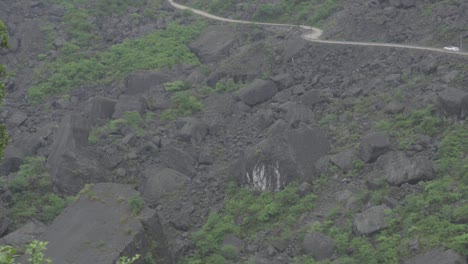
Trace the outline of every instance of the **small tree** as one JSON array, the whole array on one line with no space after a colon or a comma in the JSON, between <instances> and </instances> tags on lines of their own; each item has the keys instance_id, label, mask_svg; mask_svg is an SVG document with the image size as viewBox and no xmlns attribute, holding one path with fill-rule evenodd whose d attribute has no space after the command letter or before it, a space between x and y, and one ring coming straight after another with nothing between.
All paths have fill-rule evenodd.
<instances>
[{"instance_id":1,"label":"small tree","mask_svg":"<svg viewBox=\"0 0 468 264\"><path fill-rule=\"evenodd\" d=\"M26 254L31 255L28 259L28 261L32 264L50 264L53 262L48 258L46 258L43 252L47 249L47 246L48 242L38 241L39 240L34 240L30 242L26 248Z\"/></svg>"}]
</instances>

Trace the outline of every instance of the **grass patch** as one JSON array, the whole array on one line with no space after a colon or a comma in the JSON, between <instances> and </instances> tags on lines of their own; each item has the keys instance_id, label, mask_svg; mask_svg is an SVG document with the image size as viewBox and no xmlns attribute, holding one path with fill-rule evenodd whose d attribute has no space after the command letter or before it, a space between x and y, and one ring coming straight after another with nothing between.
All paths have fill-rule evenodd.
<instances>
[{"instance_id":1,"label":"grass patch","mask_svg":"<svg viewBox=\"0 0 468 264\"><path fill-rule=\"evenodd\" d=\"M290 185L283 190L275 193L269 192L264 192L260 194L238 187L234 184L230 184L227 193L227 198L224 210L220 213L216 213L210 214L207 221L200 231L193 234L193 240L197 250L197 255L191 258L187 258L181 263L225 263L223 262L209 262L214 260L219 261L236 258L231 248L220 248L225 235L231 233L243 238L251 236L261 230L268 230L276 227L281 228L289 227L296 222L299 216L303 213L312 210L314 206L315 195L311 194L301 198L298 194L298 186L294 184ZM239 219L242 219L240 225L234 222Z\"/></svg>"},{"instance_id":2,"label":"grass patch","mask_svg":"<svg viewBox=\"0 0 468 264\"><path fill-rule=\"evenodd\" d=\"M65 60L60 59L50 64L46 72L42 73L43 80L37 85L30 88L28 92L28 97L31 102L38 103L42 101L49 96L64 94L74 88L105 84L121 79L130 73L139 70L158 70L164 68L168 68L180 63L195 65L199 64L198 58L190 51L186 44L192 39L198 35L205 25L202 21L188 26L184 26L174 23L170 24L166 30L160 31L138 39L124 41L123 43L112 46L109 51L99 53L92 57L88 58L76 58ZM68 50L75 50L80 46L72 43L67 46ZM71 51L70 54L76 54Z\"/></svg>"},{"instance_id":3,"label":"grass patch","mask_svg":"<svg viewBox=\"0 0 468 264\"><path fill-rule=\"evenodd\" d=\"M144 136L145 134L144 125L145 121L138 111L131 111L125 113L123 118L112 120L105 124L104 126L92 129L88 137L88 142L91 144L97 144L99 140L100 140L102 136L117 133L121 128L125 126L130 128L134 131L137 136Z\"/></svg>"},{"instance_id":4,"label":"grass patch","mask_svg":"<svg viewBox=\"0 0 468 264\"><path fill-rule=\"evenodd\" d=\"M66 199L53 193L53 188L52 179L48 173L45 164L45 157L27 157L17 173L15 178L9 182L8 187L12 194L12 198L8 205L8 214L13 223L13 228L17 228L29 221L33 219L37 219L45 223L50 223L58 216L68 203Z\"/></svg>"},{"instance_id":5,"label":"grass patch","mask_svg":"<svg viewBox=\"0 0 468 264\"><path fill-rule=\"evenodd\" d=\"M161 119L166 120L174 120L182 116L189 116L197 112L201 111L203 107L203 103L195 96L189 91L182 91L174 93L171 97L171 108L164 111L161 115Z\"/></svg>"}]
</instances>

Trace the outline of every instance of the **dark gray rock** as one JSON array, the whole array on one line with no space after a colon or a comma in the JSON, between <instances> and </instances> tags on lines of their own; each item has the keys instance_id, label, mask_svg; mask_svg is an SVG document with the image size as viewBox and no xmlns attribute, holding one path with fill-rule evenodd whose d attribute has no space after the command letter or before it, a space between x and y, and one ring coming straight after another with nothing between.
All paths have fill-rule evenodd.
<instances>
[{"instance_id":1,"label":"dark gray rock","mask_svg":"<svg viewBox=\"0 0 468 264\"><path fill-rule=\"evenodd\" d=\"M280 106L280 109L283 113L283 119L291 126L296 127L299 123L303 123L307 124L311 123L311 120L313 120L313 114L311 110L307 107L301 104L297 104L293 102L286 102L286 103Z\"/></svg>"},{"instance_id":2,"label":"dark gray rock","mask_svg":"<svg viewBox=\"0 0 468 264\"><path fill-rule=\"evenodd\" d=\"M289 88L294 82L294 78L288 73L283 73L285 74L281 74L271 77L271 80L275 82L278 86L279 90L283 90Z\"/></svg>"},{"instance_id":3,"label":"dark gray rock","mask_svg":"<svg viewBox=\"0 0 468 264\"><path fill-rule=\"evenodd\" d=\"M0 237L6 232L8 228L11 223L11 221L7 215L7 211L5 207L4 208L3 203L0 199Z\"/></svg>"},{"instance_id":4,"label":"dark gray rock","mask_svg":"<svg viewBox=\"0 0 468 264\"><path fill-rule=\"evenodd\" d=\"M75 194L83 187L85 183L96 182L104 179L108 173L99 166L96 160L80 154L80 150L88 145L89 125L89 121L78 114L69 114L63 118L56 134L47 163L50 174L53 178L56 184L62 191Z\"/></svg>"},{"instance_id":5,"label":"dark gray rock","mask_svg":"<svg viewBox=\"0 0 468 264\"><path fill-rule=\"evenodd\" d=\"M169 81L169 77L166 75L158 72L148 71L139 71L130 74L126 77L125 82L125 94L129 95L133 95L143 93L149 90L154 87L161 85Z\"/></svg>"},{"instance_id":6,"label":"dark gray rock","mask_svg":"<svg viewBox=\"0 0 468 264\"><path fill-rule=\"evenodd\" d=\"M126 112L136 111L142 114L146 112L146 104L144 98L141 98L133 96L120 96L115 106L115 111L112 117L114 119L115 119L123 117Z\"/></svg>"},{"instance_id":7,"label":"dark gray rock","mask_svg":"<svg viewBox=\"0 0 468 264\"><path fill-rule=\"evenodd\" d=\"M140 156L153 157L158 154L159 150L159 147L155 144L152 142L147 142L139 148L137 152L138 155Z\"/></svg>"},{"instance_id":8,"label":"dark gray rock","mask_svg":"<svg viewBox=\"0 0 468 264\"><path fill-rule=\"evenodd\" d=\"M389 137L383 132L378 132L376 133L372 133L368 134L362 138L360 145L360 149L359 153L362 159L367 163L373 162L381 155L388 151L390 147Z\"/></svg>"},{"instance_id":9,"label":"dark gray rock","mask_svg":"<svg viewBox=\"0 0 468 264\"><path fill-rule=\"evenodd\" d=\"M390 102L385 108L385 112L389 114L399 114L403 112L405 108L406 107L402 104L398 102Z\"/></svg>"},{"instance_id":10,"label":"dark gray rock","mask_svg":"<svg viewBox=\"0 0 468 264\"><path fill-rule=\"evenodd\" d=\"M302 182L299 186L298 190L301 197L303 197L311 193L313 189L312 185L311 184L306 182Z\"/></svg>"},{"instance_id":11,"label":"dark gray rock","mask_svg":"<svg viewBox=\"0 0 468 264\"><path fill-rule=\"evenodd\" d=\"M467 259L453 250L440 251L439 249L435 249L430 251L423 254L418 255L408 260L404 261L404 264L467 264Z\"/></svg>"},{"instance_id":12,"label":"dark gray rock","mask_svg":"<svg viewBox=\"0 0 468 264\"><path fill-rule=\"evenodd\" d=\"M164 164L168 167L180 172L191 177L195 176L196 172L194 165L195 164L195 160L191 155L184 151L178 148L174 147L170 147L164 151L162 156L164 161Z\"/></svg>"},{"instance_id":13,"label":"dark gray rock","mask_svg":"<svg viewBox=\"0 0 468 264\"><path fill-rule=\"evenodd\" d=\"M374 206L362 213L356 214L355 219L354 217L353 224L354 232L358 235L368 235L378 231L388 226L385 218L386 216L385 211L391 209L385 205L381 205L379 206Z\"/></svg>"},{"instance_id":14,"label":"dark gray rock","mask_svg":"<svg viewBox=\"0 0 468 264\"><path fill-rule=\"evenodd\" d=\"M408 8L415 7L416 5L416 0L390 0L390 4L395 7L398 8L402 8L406 9Z\"/></svg>"},{"instance_id":15,"label":"dark gray rock","mask_svg":"<svg viewBox=\"0 0 468 264\"><path fill-rule=\"evenodd\" d=\"M362 201L358 198L359 197L349 190L345 190L335 194L336 198L337 201L341 203L344 207L345 208L349 210L354 210L358 209L362 207Z\"/></svg>"},{"instance_id":16,"label":"dark gray rock","mask_svg":"<svg viewBox=\"0 0 468 264\"><path fill-rule=\"evenodd\" d=\"M74 263L78 264L101 263L115 263L120 256L132 256L138 253L151 252L154 256L158 256L157 260L162 263L173 263L171 259L156 211L145 207L138 216L134 215L128 201L132 197L140 195L130 186L111 183L100 183L81 193L79 198L65 209L45 231L44 240L50 242L45 253L54 263ZM151 247L155 244L156 248Z\"/></svg>"},{"instance_id":17,"label":"dark gray rock","mask_svg":"<svg viewBox=\"0 0 468 264\"><path fill-rule=\"evenodd\" d=\"M234 235L232 234L226 234L222 243L222 246L231 246L235 249L237 254L239 254L242 249L243 245L243 241Z\"/></svg>"},{"instance_id":18,"label":"dark gray rock","mask_svg":"<svg viewBox=\"0 0 468 264\"><path fill-rule=\"evenodd\" d=\"M390 152L381 156L377 161L378 166L383 169L385 178L388 182L394 185L400 185L407 183L414 184L422 180L429 180L433 179L434 175L433 168L433 163L428 158L421 156L409 157L403 152Z\"/></svg>"},{"instance_id":19,"label":"dark gray rock","mask_svg":"<svg viewBox=\"0 0 468 264\"><path fill-rule=\"evenodd\" d=\"M153 166L146 169L143 174L146 180L142 188L142 193L145 200L148 204L152 206L158 204L162 196L173 193L179 191L190 181L189 177L177 171L167 168L161 169L157 167Z\"/></svg>"},{"instance_id":20,"label":"dark gray rock","mask_svg":"<svg viewBox=\"0 0 468 264\"><path fill-rule=\"evenodd\" d=\"M456 117L460 119L465 119L468 115L468 92L453 88L447 88L440 92L436 101L438 107L443 114L447 116L452 116Z\"/></svg>"},{"instance_id":21,"label":"dark gray rock","mask_svg":"<svg viewBox=\"0 0 468 264\"><path fill-rule=\"evenodd\" d=\"M0 238L0 245L9 245L15 248L23 248L26 244L35 239L40 239L45 231L46 227L45 225L37 221L31 221L26 224L13 232L8 234L2 238Z\"/></svg>"},{"instance_id":22,"label":"dark gray rock","mask_svg":"<svg viewBox=\"0 0 468 264\"><path fill-rule=\"evenodd\" d=\"M192 118L188 118L185 123L180 130L178 134L178 136L182 141L191 142L192 140L196 142L200 142L204 139L208 132L208 126L202 122L196 119Z\"/></svg>"},{"instance_id":23,"label":"dark gray rock","mask_svg":"<svg viewBox=\"0 0 468 264\"><path fill-rule=\"evenodd\" d=\"M327 153L329 147L327 138L321 130L310 128L305 125L302 125L295 129L290 129L273 133L271 137L264 140L258 144L247 149L238 163L233 166L233 173L238 176L240 182L252 189L264 191L265 190L278 191L289 183L296 180L310 182L316 174L314 162Z\"/></svg>"},{"instance_id":24,"label":"dark gray rock","mask_svg":"<svg viewBox=\"0 0 468 264\"><path fill-rule=\"evenodd\" d=\"M199 156L198 159L198 163L201 164L205 165L209 165L213 164L214 160L213 156L211 154L209 149L207 148L201 151Z\"/></svg>"},{"instance_id":25,"label":"dark gray rock","mask_svg":"<svg viewBox=\"0 0 468 264\"><path fill-rule=\"evenodd\" d=\"M267 81L259 79L255 79L253 82L247 85L243 88L237 92L237 94L240 100L251 107L263 102L264 102L274 96L278 91L278 89L275 83L271 81Z\"/></svg>"},{"instance_id":26,"label":"dark gray rock","mask_svg":"<svg viewBox=\"0 0 468 264\"><path fill-rule=\"evenodd\" d=\"M190 44L190 48L196 53L203 63L216 62L220 61L224 57L228 56L230 50L237 42L236 34L234 30L228 25L214 25L208 27L201 33L199 37Z\"/></svg>"},{"instance_id":27,"label":"dark gray rock","mask_svg":"<svg viewBox=\"0 0 468 264\"><path fill-rule=\"evenodd\" d=\"M302 251L306 254L311 256L318 261L330 258L333 256L335 248L335 244L333 239L329 237L324 234L317 232L313 232L305 235L302 245Z\"/></svg>"},{"instance_id":28,"label":"dark gray rock","mask_svg":"<svg viewBox=\"0 0 468 264\"><path fill-rule=\"evenodd\" d=\"M112 118L113 115L115 110L116 101L108 98L100 97L99 96L93 98L89 100L88 113L88 115L90 119L93 124L99 119L108 119Z\"/></svg>"},{"instance_id":29,"label":"dark gray rock","mask_svg":"<svg viewBox=\"0 0 468 264\"><path fill-rule=\"evenodd\" d=\"M9 128L15 128L21 125L27 120L28 116L27 114L20 111L16 111L7 119L6 123Z\"/></svg>"},{"instance_id":30,"label":"dark gray rock","mask_svg":"<svg viewBox=\"0 0 468 264\"><path fill-rule=\"evenodd\" d=\"M310 90L306 92L305 92L303 96L301 98L301 103L311 108L322 101L319 90Z\"/></svg>"},{"instance_id":31,"label":"dark gray rock","mask_svg":"<svg viewBox=\"0 0 468 264\"><path fill-rule=\"evenodd\" d=\"M352 170L354 166L354 162L356 159L356 152L353 150L349 150L347 151L341 152L337 154L330 157L330 159L331 163L335 165L346 173Z\"/></svg>"}]
</instances>

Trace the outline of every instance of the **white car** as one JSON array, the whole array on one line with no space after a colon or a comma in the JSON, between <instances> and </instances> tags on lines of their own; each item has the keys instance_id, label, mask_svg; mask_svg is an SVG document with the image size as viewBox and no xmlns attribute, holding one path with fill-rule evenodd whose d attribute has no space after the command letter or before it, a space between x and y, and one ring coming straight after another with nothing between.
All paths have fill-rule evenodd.
<instances>
[{"instance_id":1,"label":"white car","mask_svg":"<svg viewBox=\"0 0 468 264\"><path fill-rule=\"evenodd\" d=\"M461 50L457 47L453 46L446 46L448 47L444 47L443 49L449 51L459 52Z\"/></svg>"}]
</instances>

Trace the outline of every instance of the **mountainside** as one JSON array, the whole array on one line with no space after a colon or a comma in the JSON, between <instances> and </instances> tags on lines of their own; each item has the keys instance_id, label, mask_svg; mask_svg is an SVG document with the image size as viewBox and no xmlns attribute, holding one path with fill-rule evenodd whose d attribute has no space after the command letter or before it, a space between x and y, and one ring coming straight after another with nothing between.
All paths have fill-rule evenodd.
<instances>
[{"instance_id":1,"label":"mountainside","mask_svg":"<svg viewBox=\"0 0 468 264\"><path fill-rule=\"evenodd\" d=\"M0 246L9 245L22 250L32 238L50 242L45 253L54 263L113 264L122 256L142 255L135 263L366 263L451 264L467 262L468 234L468 57L457 54L384 47L333 45L305 41L297 29L231 24L206 20L190 12L175 10L167 1L87 0L6 0L0 3L0 18L8 27L11 49L0 51L0 64L5 63L10 73L6 85L6 98L0 114L11 138L0 167ZM229 18L311 24L323 26L324 38L418 44L426 46L456 44L460 34L467 30L467 4L462 1L263 1L195 1L179 1Z\"/></svg>"}]
</instances>

